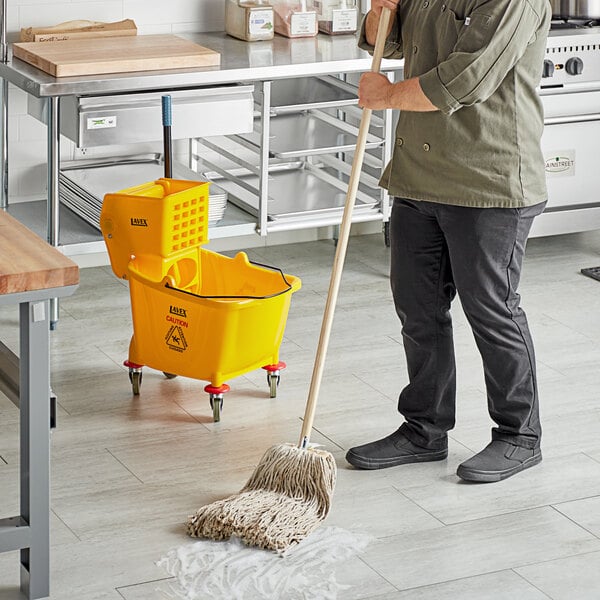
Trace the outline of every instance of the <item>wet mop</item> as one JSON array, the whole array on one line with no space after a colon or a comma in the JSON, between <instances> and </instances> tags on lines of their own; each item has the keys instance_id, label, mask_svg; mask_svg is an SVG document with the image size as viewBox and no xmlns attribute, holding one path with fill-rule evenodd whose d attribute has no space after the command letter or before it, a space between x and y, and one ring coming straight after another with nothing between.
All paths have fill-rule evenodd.
<instances>
[{"instance_id":1,"label":"wet mop","mask_svg":"<svg viewBox=\"0 0 600 600\"><path fill-rule=\"evenodd\" d=\"M273 446L265 453L250 479L239 493L201 508L188 520L187 529L190 536L221 540L236 536L247 544L281 552L301 541L313 531L327 515L330 509L336 480L336 466L334 458L329 452L311 446L309 442L339 288L350 231L352 213L358 188L372 110L364 109L362 115L352 167L325 309L299 444L281 444ZM379 25L371 71L379 72L390 15L389 10L383 9Z\"/></svg>"}]
</instances>

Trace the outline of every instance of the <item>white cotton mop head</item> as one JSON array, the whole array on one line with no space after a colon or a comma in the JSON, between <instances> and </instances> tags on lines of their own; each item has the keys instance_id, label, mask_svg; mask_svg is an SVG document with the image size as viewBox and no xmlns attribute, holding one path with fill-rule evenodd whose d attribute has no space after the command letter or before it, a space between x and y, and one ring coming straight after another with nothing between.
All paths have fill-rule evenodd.
<instances>
[{"instance_id":1,"label":"white cotton mop head","mask_svg":"<svg viewBox=\"0 0 600 600\"><path fill-rule=\"evenodd\" d=\"M220 540L237 537L249 545L282 552L301 541L313 531L328 514L331 506L337 472L334 458L330 453L315 448L301 449L291 444L281 444L272 447L266 452L245 487L237 494L200 508L188 521L187 530L191 536Z\"/></svg>"}]
</instances>

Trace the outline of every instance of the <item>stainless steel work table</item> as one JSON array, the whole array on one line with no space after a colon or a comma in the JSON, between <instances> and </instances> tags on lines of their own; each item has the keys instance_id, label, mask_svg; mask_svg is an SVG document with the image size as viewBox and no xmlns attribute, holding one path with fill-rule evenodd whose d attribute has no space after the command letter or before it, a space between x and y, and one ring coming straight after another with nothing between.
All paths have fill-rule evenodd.
<instances>
[{"instance_id":1,"label":"stainless steel work table","mask_svg":"<svg viewBox=\"0 0 600 600\"><path fill-rule=\"evenodd\" d=\"M186 38L219 52L221 56L221 66L195 69L184 69L102 75L55 78L18 59L13 59L0 64L0 77L36 97L46 99L48 183L47 222L47 240L54 247L60 246L59 180L60 148L59 103L61 97L73 95L89 96L148 91L168 91L229 84L256 83L263 96L262 110L268 113L270 100L270 82L279 79L357 73L369 71L372 60L367 53L357 47L355 35L328 36L321 34L314 38L290 39L276 35L273 40L260 42L244 42L220 33L184 34ZM0 207L7 207L8 137L5 130L2 136L2 167L0 174L5 180L0 188ZM267 193L259 198L260 206L258 222L252 227L262 235L267 235ZM262 127L261 170L267 170L269 129L268 125ZM400 70L403 61L384 59L381 70ZM58 321L58 304L53 302L51 323ZM7 93L2 93L3 110L6 114ZM100 241L95 251L104 249Z\"/></svg>"},{"instance_id":2,"label":"stainless steel work table","mask_svg":"<svg viewBox=\"0 0 600 600\"><path fill-rule=\"evenodd\" d=\"M49 318L48 299L71 295L76 289L79 279L78 268L72 261L51 247L8 214L0 210L0 305L18 304L20 319L20 350L18 358L0 341L0 390L20 408L20 516L0 519L0 552L20 550L21 566L21 589L28 599L46 598L49 594L50 429Z\"/></svg>"}]
</instances>

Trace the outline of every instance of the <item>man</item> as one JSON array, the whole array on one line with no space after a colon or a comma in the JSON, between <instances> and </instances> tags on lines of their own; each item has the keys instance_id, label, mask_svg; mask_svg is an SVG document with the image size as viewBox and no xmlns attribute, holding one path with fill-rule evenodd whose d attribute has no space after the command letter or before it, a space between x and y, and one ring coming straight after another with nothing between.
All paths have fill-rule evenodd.
<instances>
[{"instance_id":1,"label":"man","mask_svg":"<svg viewBox=\"0 0 600 600\"><path fill-rule=\"evenodd\" d=\"M379 183L394 197L390 226L391 250L391 284L396 310L401 322L410 383L400 393L398 408L405 420L398 430L383 439L350 449L345 458L358 469L377 469L410 463L440 460L447 458L447 432L454 427L456 379L450 306L457 291L483 361L489 412L495 424L490 445L458 467L457 474L464 480L488 482L501 480L541 462L538 398L533 344L517 290L527 237L534 217L543 211L547 197L543 159L540 147L544 113L535 87L539 84L551 12L549 0L371 0L371 9L363 23L359 45L372 52L382 8L393 11L383 56L404 59L404 80L392 85L382 74L366 73L359 82L359 105L375 110L391 108L400 110L393 156Z\"/></svg>"}]
</instances>

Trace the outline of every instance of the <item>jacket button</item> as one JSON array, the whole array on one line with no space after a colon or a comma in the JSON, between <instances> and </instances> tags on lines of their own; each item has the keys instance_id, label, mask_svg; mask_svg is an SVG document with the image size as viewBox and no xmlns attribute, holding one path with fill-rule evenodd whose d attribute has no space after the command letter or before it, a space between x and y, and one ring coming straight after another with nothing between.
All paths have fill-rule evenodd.
<instances>
[{"instance_id":1,"label":"jacket button","mask_svg":"<svg viewBox=\"0 0 600 600\"><path fill-rule=\"evenodd\" d=\"M396 145L398 146L402 146L403 144L403 140L402 138L398 138L396 141Z\"/></svg>"},{"instance_id":2,"label":"jacket button","mask_svg":"<svg viewBox=\"0 0 600 600\"><path fill-rule=\"evenodd\" d=\"M426 0L425 3L424 1L422 6L425 10L425 8L428 8L429 4L430 3Z\"/></svg>"},{"instance_id":3,"label":"jacket button","mask_svg":"<svg viewBox=\"0 0 600 600\"><path fill-rule=\"evenodd\" d=\"M413 46L413 52L415 55L418 51L418 50L417 46Z\"/></svg>"},{"instance_id":4,"label":"jacket button","mask_svg":"<svg viewBox=\"0 0 600 600\"><path fill-rule=\"evenodd\" d=\"M445 4L444 3L441 7L442 12L446 10L446 8L447 8Z\"/></svg>"},{"instance_id":5,"label":"jacket button","mask_svg":"<svg viewBox=\"0 0 600 600\"><path fill-rule=\"evenodd\" d=\"M423 149L425 152L429 152L430 150L430 145L428 143L424 143L426 144L423 144Z\"/></svg>"}]
</instances>

